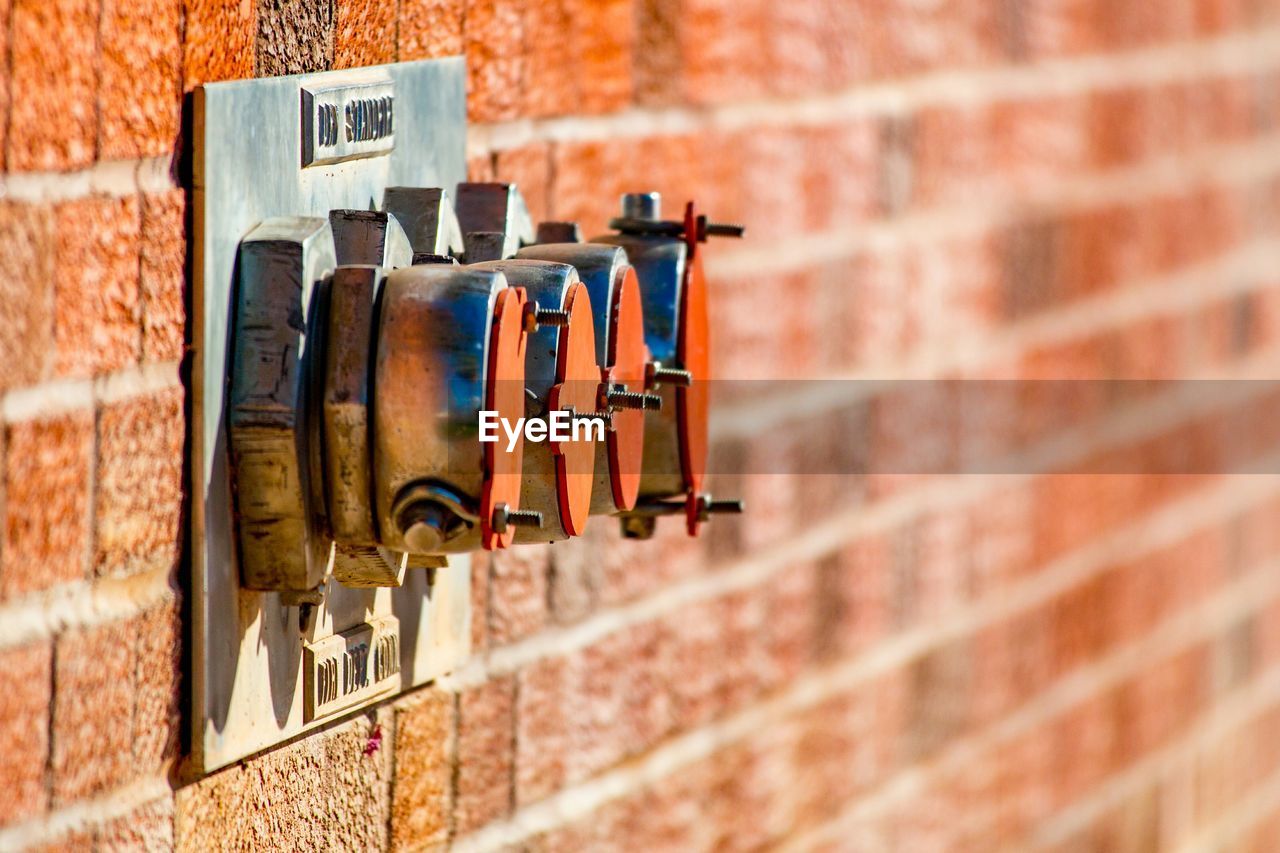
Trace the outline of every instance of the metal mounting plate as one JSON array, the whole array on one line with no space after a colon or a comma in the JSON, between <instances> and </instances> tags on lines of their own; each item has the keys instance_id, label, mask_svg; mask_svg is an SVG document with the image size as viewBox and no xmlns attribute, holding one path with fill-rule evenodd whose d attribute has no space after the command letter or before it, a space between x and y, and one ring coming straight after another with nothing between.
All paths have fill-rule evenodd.
<instances>
[{"instance_id":1,"label":"metal mounting plate","mask_svg":"<svg viewBox=\"0 0 1280 853\"><path fill-rule=\"evenodd\" d=\"M335 701L333 712L316 713L315 697L307 700L308 656L339 641L330 637L381 637L398 625L398 636L383 645L400 650L399 684L406 687L428 681L456 666L470 652L469 559L457 556L429 582L428 570L410 569L403 588L348 589L331 580L305 631L299 628L299 608L283 605L278 594L247 591L240 588L229 483L224 393L237 244L260 221L273 216L327 216L332 209L380 209L388 186L455 188L465 175L465 67L461 57L344 71L212 84L196 91L193 130L194 162L193 407L191 525L191 670L186 681L191 694L191 773L214 770L355 710L358 706ZM331 115L320 122L315 109L331 102L341 133L348 104L366 111L355 115L365 128L351 145L336 144L327 155L313 149L332 135ZM391 681L380 678L376 688L351 698L356 702L377 700Z\"/></svg>"}]
</instances>

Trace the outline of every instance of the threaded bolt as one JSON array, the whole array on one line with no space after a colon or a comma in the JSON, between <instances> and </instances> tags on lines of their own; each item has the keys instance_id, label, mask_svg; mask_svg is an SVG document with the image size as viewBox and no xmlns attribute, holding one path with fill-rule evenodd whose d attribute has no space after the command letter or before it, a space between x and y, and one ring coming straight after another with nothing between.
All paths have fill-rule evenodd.
<instances>
[{"instance_id":1,"label":"threaded bolt","mask_svg":"<svg viewBox=\"0 0 1280 853\"><path fill-rule=\"evenodd\" d=\"M712 223L708 222L705 226L704 232L706 236L718 236L736 238L740 238L744 236L745 232L745 227L737 224L723 223Z\"/></svg>"},{"instance_id":2,"label":"threaded bolt","mask_svg":"<svg viewBox=\"0 0 1280 853\"><path fill-rule=\"evenodd\" d=\"M721 500L713 500L710 495L702 494L697 498L697 512L700 520L706 522L712 515L725 514L743 514L745 510L745 502L739 499Z\"/></svg>"},{"instance_id":3,"label":"threaded bolt","mask_svg":"<svg viewBox=\"0 0 1280 853\"><path fill-rule=\"evenodd\" d=\"M683 369L663 367L659 362L650 362L647 366L646 373L647 385L652 386L663 384L674 385L680 387L688 387L692 385L693 377L691 372Z\"/></svg>"},{"instance_id":4,"label":"threaded bolt","mask_svg":"<svg viewBox=\"0 0 1280 853\"><path fill-rule=\"evenodd\" d=\"M499 503L494 508L491 521L491 525L494 532L500 535L505 534L509 527L524 527L541 528L543 524L543 515L540 511L511 509L506 503Z\"/></svg>"},{"instance_id":5,"label":"threaded bolt","mask_svg":"<svg viewBox=\"0 0 1280 853\"><path fill-rule=\"evenodd\" d=\"M524 327L527 332L535 332L542 326L567 327L570 321L570 313L566 310L560 309L540 308L534 303L528 303L525 310L524 319Z\"/></svg>"},{"instance_id":6,"label":"threaded bolt","mask_svg":"<svg viewBox=\"0 0 1280 853\"><path fill-rule=\"evenodd\" d=\"M605 397L607 405L615 409L644 410L660 410L662 406L662 399L659 395L639 392L631 392L623 390L610 390Z\"/></svg>"},{"instance_id":7,"label":"threaded bolt","mask_svg":"<svg viewBox=\"0 0 1280 853\"><path fill-rule=\"evenodd\" d=\"M606 429L612 430L613 426L612 411L607 408L601 411L586 413L579 413L572 407L568 407L564 410L568 412L571 419L576 422L581 421L591 422L592 421L602 421Z\"/></svg>"}]
</instances>

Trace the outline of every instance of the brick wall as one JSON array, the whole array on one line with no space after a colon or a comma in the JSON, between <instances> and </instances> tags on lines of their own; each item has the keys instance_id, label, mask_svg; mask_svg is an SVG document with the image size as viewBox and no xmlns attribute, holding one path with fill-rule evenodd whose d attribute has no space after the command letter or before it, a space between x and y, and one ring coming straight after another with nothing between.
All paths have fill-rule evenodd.
<instances>
[{"instance_id":1,"label":"brick wall","mask_svg":"<svg viewBox=\"0 0 1280 853\"><path fill-rule=\"evenodd\" d=\"M694 542L667 527L652 543L626 543L602 520L582 540L476 560L474 658L446 680L203 780L185 779L179 765L184 289L184 196L173 169L183 93L206 81L458 54L469 57L472 176L519 181L536 217L575 218L598 232L622 190L653 187L747 224L749 239L709 254L718 365L726 377L1115 378L1267 376L1280 348L1280 3L1273 0L956 0L549 0L0 0L0 590L0 848L430 848L450 841L462 850L656 850L777 846L785 850L1280 849L1280 483L1273 477L1196 473L806 477L852 433L801 431L785 400L749 400L718 413L718 453L762 474L730 478L752 509ZM1245 411L1145 418L1136 443L1194 454L1206 430L1238 428ZM1113 452L1115 438L1093 433L1069 451L1086 460ZM1249 447L1274 470L1274 440ZM902 416L876 434L912 431Z\"/></svg>"}]
</instances>

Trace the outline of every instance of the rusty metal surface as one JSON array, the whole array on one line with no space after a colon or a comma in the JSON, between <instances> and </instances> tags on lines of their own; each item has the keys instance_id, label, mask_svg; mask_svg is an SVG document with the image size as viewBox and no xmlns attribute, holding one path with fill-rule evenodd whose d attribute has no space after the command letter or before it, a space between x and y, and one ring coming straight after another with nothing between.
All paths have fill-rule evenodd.
<instances>
[{"instance_id":1,"label":"rusty metal surface","mask_svg":"<svg viewBox=\"0 0 1280 853\"><path fill-rule=\"evenodd\" d=\"M394 268L411 265L414 251L406 234L396 217L385 211L334 209L329 216L334 237L335 251L338 263L342 265L372 265Z\"/></svg>"},{"instance_id":2,"label":"rusty metal surface","mask_svg":"<svg viewBox=\"0 0 1280 853\"><path fill-rule=\"evenodd\" d=\"M403 228L414 253L441 256L460 255L464 247L461 230L448 192L444 188L420 187L389 187L385 194L385 209L395 217Z\"/></svg>"},{"instance_id":3,"label":"rusty metal surface","mask_svg":"<svg viewBox=\"0 0 1280 853\"><path fill-rule=\"evenodd\" d=\"M307 590L319 584L325 573L328 547L313 533L319 472L314 469L311 456L317 452L309 419L311 393L302 355L309 341L315 337L328 276L334 265L331 235L327 221L317 218L285 217L270 219L254 229L241 245L232 373L228 409L228 437L235 478L242 584L248 589Z\"/></svg>"},{"instance_id":4,"label":"rusty metal surface","mask_svg":"<svg viewBox=\"0 0 1280 853\"><path fill-rule=\"evenodd\" d=\"M374 397L374 454L375 510L381 542L393 550L409 550L402 527L402 492L420 485L433 485L452 498L451 514L464 523L449 527L438 548L451 554L479 547L478 511L485 475L482 445L478 439L478 412L484 404L489 342L498 296L508 285L500 272L448 265L420 265L389 272L384 286L374 367L375 387L386 390Z\"/></svg>"},{"instance_id":5,"label":"rusty metal surface","mask_svg":"<svg viewBox=\"0 0 1280 853\"><path fill-rule=\"evenodd\" d=\"M456 211L466 247L466 261L470 263L512 258L521 247L533 244L536 239L536 232L522 194L514 184L502 183L472 183L458 184Z\"/></svg>"}]
</instances>

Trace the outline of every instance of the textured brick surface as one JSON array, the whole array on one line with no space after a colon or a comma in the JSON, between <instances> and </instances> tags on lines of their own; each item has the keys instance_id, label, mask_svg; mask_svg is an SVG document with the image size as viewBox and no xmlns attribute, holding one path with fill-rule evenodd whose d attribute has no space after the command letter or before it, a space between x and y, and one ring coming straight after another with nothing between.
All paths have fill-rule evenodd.
<instances>
[{"instance_id":1,"label":"textured brick surface","mask_svg":"<svg viewBox=\"0 0 1280 853\"><path fill-rule=\"evenodd\" d=\"M141 234L140 282L143 311L142 349L144 361L176 361L182 357L186 319L184 302L186 250L184 216L185 212L184 194L180 189L167 192L144 194L141 199Z\"/></svg>"},{"instance_id":2,"label":"textured brick surface","mask_svg":"<svg viewBox=\"0 0 1280 853\"><path fill-rule=\"evenodd\" d=\"M75 629L60 637L55 645L51 768L53 800L57 805L93 796L129 781L135 774L133 755L135 730L137 645L138 623L117 622L91 628Z\"/></svg>"},{"instance_id":3,"label":"textured brick surface","mask_svg":"<svg viewBox=\"0 0 1280 853\"><path fill-rule=\"evenodd\" d=\"M4 650L0 655L4 670L14 681L0 698L0 775L6 782L0 790L1 815L0 825L28 819L48 806L46 778L49 750L49 732L46 724L52 705L52 649L48 643L34 643Z\"/></svg>"},{"instance_id":4,"label":"textured brick surface","mask_svg":"<svg viewBox=\"0 0 1280 853\"><path fill-rule=\"evenodd\" d=\"M188 92L203 83L252 77L254 73L254 49L256 33L256 5L248 0L183 0L183 86Z\"/></svg>"},{"instance_id":5,"label":"textured brick surface","mask_svg":"<svg viewBox=\"0 0 1280 853\"><path fill-rule=\"evenodd\" d=\"M1265 477L1137 476L1147 466L1267 469L1280 437L1276 392L1225 382L1250 400L1138 411L1116 431L1107 407L1159 401L1156 386L1029 385L954 424L936 416L951 390L915 381L868 404L854 382L832 383L853 398L826 417L813 383L786 382L798 405L751 381L716 389L714 494L746 497L748 516L716 520L698 541L669 519L648 542L627 540L604 518L578 541L476 556L472 571L473 658L448 677L198 781L176 770L183 607L168 591L179 586L183 390L152 384L184 356L184 189L157 189L153 170L118 163L67 176L100 160L166 155L177 135L178 91L218 79L466 54L471 179L519 182L535 218L578 219L588 235L603 231L622 191L659 189L671 216L690 198L749 234L704 248L718 377L1155 378L1264 372L1280 340L1280 294L1273 255L1280 205L1275 0L1108 4L1093 0L798 2L759 0L166 0L0 0L0 148L11 177L0 205L0 247L10 267L0 291L0 645L12 684L0 709L0 825L26 823L55 849L433 849L482 837L519 850L887 849L1275 849L1276 811L1254 797L1280 773L1280 716L1274 697L1280 646L1278 499ZM1078 470L1051 476L921 476L1007 448L1077 452ZM177 793L151 798L169 773Z\"/></svg>"},{"instance_id":6,"label":"textured brick surface","mask_svg":"<svg viewBox=\"0 0 1280 853\"><path fill-rule=\"evenodd\" d=\"M464 0L404 0L400 3L399 38L399 58L403 61L461 55L463 51L463 20Z\"/></svg>"},{"instance_id":7,"label":"textured brick surface","mask_svg":"<svg viewBox=\"0 0 1280 853\"><path fill-rule=\"evenodd\" d=\"M106 405L98 415L96 490L96 532L95 561L98 574L127 574L168 569L175 564L180 546L179 521L182 509L181 462L184 437L181 388Z\"/></svg>"},{"instance_id":8,"label":"textured brick surface","mask_svg":"<svg viewBox=\"0 0 1280 853\"><path fill-rule=\"evenodd\" d=\"M4 245L10 271L0 284L0 350L7 354L7 365L0 387L15 387L35 383L46 374L52 355L54 287L53 282L54 238L54 218L48 206L16 203L0 203L0 245Z\"/></svg>"},{"instance_id":9,"label":"textured brick surface","mask_svg":"<svg viewBox=\"0 0 1280 853\"><path fill-rule=\"evenodd\" d=\"M93 438L93 416L86 411L11 424L5 439L4 540L0 552L0 589L6 598L85 577L89 543Z\"/></svg>"},{"instance_id":10,"label":"textured brick surface","mask_svg":"<svg viewBox=\"0 0 1280 853\"><path fill-rule=\"evenodd\" d=\"M140 215L137 197L115 198L92 197L60 204L56 213L57 240L55 274L55 311L54 334L57 351L57 372L64 375L85 376L107 372L137 360L141 351L139 284Z\"/></svg>"},{"instance_id":11,"label":"textured brick surface","mask_svg":"<svg viewBox=\"0 0 1280 853\"><path fill-rule=\"evenodd\" d=\"M14 171L67 170L88 165L96 156L96 121L95 108L100 62L97 54L99 5L91 0L50 3L43 0L12 0L10 52L12 101L9 114L7 168Z\"/></svg>"},{"instance_id":12,"label":"textured brick surface","mask_svg":"<svg viewBox=\"0 0 1280 853\"><path fill-rule=\"evenodd\" d=\"M366 755L366 747L377 723L360 717L218 773L178 791L176 801L176 848L190 851L214 849L256 850L285 844L307 849L376 849L386 847L391 804L391 750L383 748Z\"/></svg>"},{"instance_id":13,"label":"textured brick surface","mask_svg":"<svg viewBox=\"0 0 1280 853\"><path fill-rule=\"evenodd\" d=\"M174 800L172 796L162 796L140 806L129 813L111 820L98 827L94 834L94 849L112 853L143 850L170 850L174 848Z\"/></svg>"},{"instance_id":14,"label":"textured brick surface","mask_svg":"<svg viewBox=\"0 0 1280 853\"><path fill-rule=\"evenodd\" d=\"M524 5L515 0L466 0L464 15L464 49L468 67L468 116L471 121L491 121L514 118L522 102L527 71L523 47L526 11Z\"/></svg>"},{"instance_id":15,"label":"textured brick surface","mask_svg":"<svg viewBox=\"0 0 1280 853\"><path fill-rule=\"evenodd\" d=\"M541 546L532 546L492 553L489 558L490 583L489 592L489 642L495 645L503 645L529 635L541 628L547 620L548 549Z\"/></svg>"},{"instance_id":16,"label":"textured brick surface","mask_svg":"<svg viewBox=\"0 0 1280 853\"><path fill-rule=\"evenodd\" d=\"M330 0L301 0L295 3L284 0L262 0L257 5L257 26L254 71L257 76L275 76L325 70L331 67L334 59L334 3Z\"/></svg>"},{"instance_id":17,"label":"textured brick surface","mask_svg":"<svg viewBox=\"0 0 1280 853\"><path fill-rule=\"evenodd\" d=\"M141 616L138 622L136 673L137 687L135 713L136 736L133 742L134 763L140 774L155 771L177 756L179 740L182 637L178 605L164 603L155 606Z\"/></svg>"},{"instance_id":18,"label":"textured brick surface","mask_svg":"<svg viewBox=\"0 0 1280 853\"><path fill-rule=\"evenodd\" d=\"M396 763L391 812L391 840L395 846L406 849L438 846L447 841L450 829L453 735L455 716L455 696L442 691L427 690L397 704L394 743Z\"/></svg>"},{"instance_id":19,"label":"textured brick surface","mask_svg":"<svg viewBox=\"0 0 1280 853\"><path fill-rule=\"evenodd\" d=\"M101 78L98 100L100 158L123 159L164 154L175 148L179 122L181 55L181 0L150 0L141 4L130 0L104 0L101 15Z\"/></svg>"},{"instance_id":20,"label":"textured brick surface","mask_svg":"<svg viewBox=\"0 0 1280 853\"><path fill-rule=\"evenodd\" d=\"M514 679L501 678L474 689L464 691L459 695L455 829L459 836L508 814L512 805L514 730Z\"/></svg>"},{"instance_id":21,"label":"textured brick surface","mask_svg":"<svg viewBox=\"0 0 1280 853\"><path fill-rule=\"evenodd\" d=\"M333 68L344 68L387 63L396 58L396 5L375 0L338 0L335 4L334 45Z\"/></svg>"}]
</instances>

